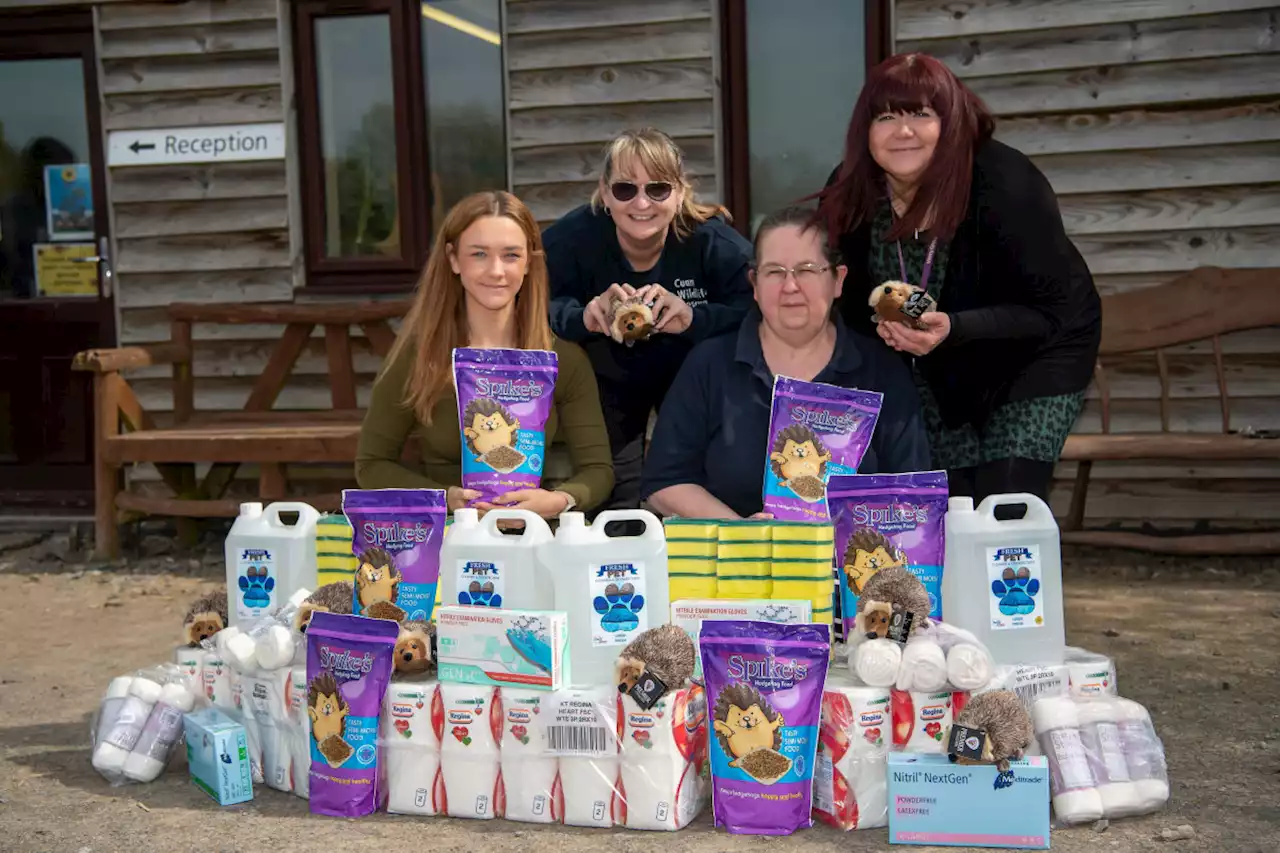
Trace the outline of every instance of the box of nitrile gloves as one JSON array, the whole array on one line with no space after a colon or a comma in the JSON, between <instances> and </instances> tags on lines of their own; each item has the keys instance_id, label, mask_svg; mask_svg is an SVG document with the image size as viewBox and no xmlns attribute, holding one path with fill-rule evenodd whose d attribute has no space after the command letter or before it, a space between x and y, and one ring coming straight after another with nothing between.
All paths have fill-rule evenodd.
<instances>
[{"instance_id":1,"label":"box of nitrile gloves","mask_svg":"<svg viewBox=\"0 0 1280 853\"><path fill-rule=\"evenodd\" d=\"M184 730L190 774L194 784L221 805L230 805L253 800L250 765L245 728L217 708L211 707L200 711L184 715Z\"/></svg>"},{"instance_id":2,"label":"box of nitrile gloves","mask_svg":"<svg viewBox=\"0 0 1280 853\"><path fill-rule=\"evenodd\" d=\"M1025 849L1048 849L1050 845L1049 787L1047 758L1031 757L1010 762L1010 771L1001 774L994 765L965 765L952 763L946 755L906 753L888 754L889 841L896 844L991 847Z\"/></svg>"},{"instance_id":3,"label":"box of nitrile gloves","mask_svg":"<svg viewBox=\"0 0 1280 853\"><path fill-rule=\"evenodd\" d=\"M512 610L488 607L446 605L437 610L437 651L438 677L441 682L479 684L549 690L557 690L569 683L568 622L564 611Z\"/></svg>"}]
</instances>

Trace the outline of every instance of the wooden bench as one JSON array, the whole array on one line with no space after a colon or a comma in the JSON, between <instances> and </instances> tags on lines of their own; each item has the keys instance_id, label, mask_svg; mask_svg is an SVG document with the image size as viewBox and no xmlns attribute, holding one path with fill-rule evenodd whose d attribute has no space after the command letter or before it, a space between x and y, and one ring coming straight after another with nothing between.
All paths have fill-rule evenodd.
<instances>
[{"instance_id":1,"label":"wooden bench","mask_svg":"<svg viewBox=\"0 0 1280 853\"><path fill-rule=\"evenodd\" d=\"M1095 379L1101 406L1101 434L1073 434L1067 440L1061 459L1078 463L1069 514L1063 526L1063 541L1181 554L1280 553L1280 532L1268 531L1175 536L1160 536L1112 530L1085 530L1083 524L1093 462L1125 460L1168 460L1182 462L1280 460L1280 439L1240 434L1232 431L1230 396L1220 336L1234 332L1280 325L1280 269L1230 270L1204 266L1159 286L1103 297L1103 332ZM1167 347L1211 340L1221 416L1221 433L1174 432L1171 428L1171 380ZM1161 431L1125 434L1112 432L1112 396L1103 360L1152 353L1159 376Z\"/></svg>"},{"instance_id":2,"label":"wooden bench","mask_svg":"<svg viewBox=\"0 0 1280 853\"><path fill-rule=\"evenodd\" d=\"M173 304L168 310L172 336L168 344L89 350L77 354L72 367L93 373L95 400L95 551L113 558L119 551L118 523L127 516L158 514L182 518L225 517L237 515L239 501L224 497L241 463L257 463L260 468L258 492L263 501L289 497L284 468L285 463L354 463L362 413L357 405L356 378L352 357L351 326L359 326L373 351L384 359L396 337L388 322L407 312L407 301L334 304ZM241 412L196 412L191 331L194 323L231 324L279 324L285 327ZM317 326L323 326L332 408L324 411L285 411L272 409ZM144 409L123 374L132 369L166 364L172 367L174 425L160 428ZM148 496L121 489L122 467L134 463L154 463L173 496ZM307 496L318 509L337 510L339 495ZM196 463L213 463L202 480L196 481Z\"/></svg>"}]
</instances>

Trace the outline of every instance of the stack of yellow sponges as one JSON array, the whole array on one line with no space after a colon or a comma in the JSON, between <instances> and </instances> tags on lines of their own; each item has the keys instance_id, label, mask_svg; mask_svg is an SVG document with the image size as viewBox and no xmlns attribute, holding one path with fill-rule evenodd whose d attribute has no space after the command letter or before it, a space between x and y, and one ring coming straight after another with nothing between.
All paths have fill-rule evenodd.
<instances>
[{"instance_id":1,"label":"stack of yellow sponges","mask_svg":"<svg viewBox=\"0 0 1280 853\"><path fill-rule=\"evenodd\" d=\"M773 599L799 599L811 602L813 610L813 622L831 624L833 617L833 599L834 591L833 570L834 530L832 524L798 521L774 521L771 526Z\"/></svg>"},{"instance_id":2,"label":"stack of yellow sponges","mask_svg":"<svg viewBox=\"0 0 1280 853\"><path fill-rule=\"evenodd\" d=\"M669 589L670 600L716 598L718 590L717 577L718 521L701 519L670 518L663 521L667 544Z\"/></svg>"},{"instance_id":3,"label":"stack of yellow sponges","mask_svg":"<svg viewBox=\"0 0 1280 853\"><path fill-rule=\"evenodd\" d=\"M317 587L340 581L353 581L358 562L352 552L353 530L345 515L341 513L321 515L317 522L316 531Z\"/></svg>"},{"instance_id":4,"label":"stack of yellow sponges","mask_svg":"<svg viewBox=\"0 0 1280 853\"><path fill-rule=\"evenodd\" d=\"M767 520L745 519L747 520L722 521L719 526L718 546L715 566L718 590L716 597L724 599L767 599L773 597L771 570L772 551L771 522Z\"/></svg>"}]
</instances>

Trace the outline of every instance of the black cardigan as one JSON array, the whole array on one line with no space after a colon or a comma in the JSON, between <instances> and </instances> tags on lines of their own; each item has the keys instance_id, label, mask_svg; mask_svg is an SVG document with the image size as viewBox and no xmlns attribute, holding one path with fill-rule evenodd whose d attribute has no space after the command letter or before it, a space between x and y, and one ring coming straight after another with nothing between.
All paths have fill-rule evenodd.
<instances>
[{"instance_id":1,"label":"black cardigan","mask_svg":"<svg viewBox=\"0 0 1280 853\"><path fill-rule=\"evenodd\" d=\"M1088 386L1096 360L1101 334L1101 302L1086 263L1066 235L1055 195L1047 179L1024 154L996 140L987 140L976 151L968 213L952 239L938 309L951 315L951 334L934 351L916 361L937 398L944 423L953 428L968 423L980 425L1004 402L1076 392ZM869 275L870 223L865 223L838 238L838 247L849 269L840 310L849 327L875 335L867 299L875 283Z\"/></svg>"}]
</instances>

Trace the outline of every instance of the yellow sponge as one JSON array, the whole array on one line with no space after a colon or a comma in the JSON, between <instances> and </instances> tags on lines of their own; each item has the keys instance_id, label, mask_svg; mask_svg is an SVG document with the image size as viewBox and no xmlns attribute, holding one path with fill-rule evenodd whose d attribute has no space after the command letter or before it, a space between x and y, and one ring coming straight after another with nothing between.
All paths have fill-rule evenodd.
<instances>
[{"instance_id":1,"label":"yellow sponge","mask_svg":"<svg viewBox=\"0 0 1280 853\"><path fill-rule=\"evenodd\" d=\"M358 566L352 551L353 530L345 515L341 513L323 515L318 519L316 529L317 585L321 586L338 581L351 581Z\"/></svg>"},{"instance_id":2,"label":"yellow sponge","mask_svg":"<svg viewBox=\"0 0 1280 853\"><path fill-rule=\"evenodd\" d=\"M767 520L740 520L720 524L716 564L718 583L718 597L725 598L767 599L773 596L771 563L772 557L771 523Z\"/></svg>"}]
</instances>

